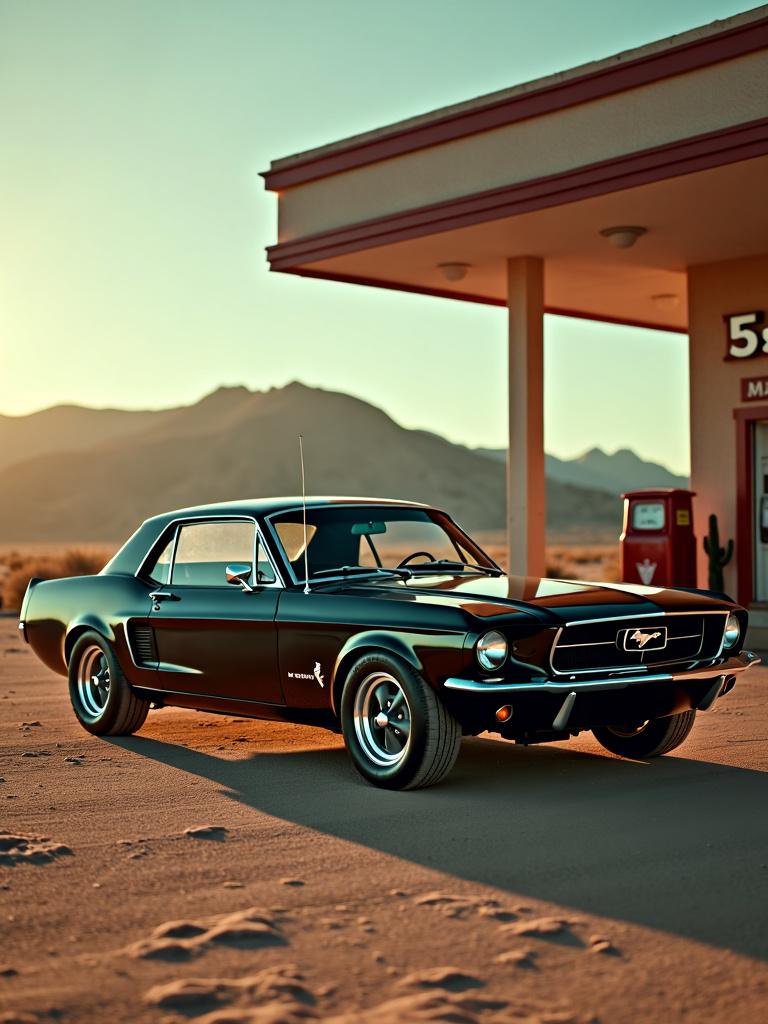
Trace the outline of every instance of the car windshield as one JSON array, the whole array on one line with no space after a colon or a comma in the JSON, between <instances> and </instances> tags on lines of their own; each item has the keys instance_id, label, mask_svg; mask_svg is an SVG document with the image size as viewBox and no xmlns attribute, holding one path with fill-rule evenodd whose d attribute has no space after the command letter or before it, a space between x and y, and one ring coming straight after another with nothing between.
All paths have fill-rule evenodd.
<instances>
[{"instance_id":1,"label":"car windshield","mask_svg":"<svg viewBox=\"0 0 768 1024\"><path fill-rule=\"evenodd\" d=\"M329 506L307 508L307 561L310 580L335 573L357 575L367 570L373 573L405 566L414 574L439 571L462 572L496 572L496 567L486 554L445 515L435 510L392 506ZM271 521L286 559L290 564L297 580L304 581L304 529L301 509L274 515Z\"/></svg>"}]
</instances>

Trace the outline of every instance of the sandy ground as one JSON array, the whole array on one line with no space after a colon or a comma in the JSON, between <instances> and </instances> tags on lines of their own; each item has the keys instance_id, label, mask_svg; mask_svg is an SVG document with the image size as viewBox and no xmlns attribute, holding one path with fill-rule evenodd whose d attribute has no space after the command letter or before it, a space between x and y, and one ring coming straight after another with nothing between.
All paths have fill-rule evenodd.
<instances>
[{"instance_id":1,"label":"sandy ground","mask_svg":"<svg viewBox=\"0 0 768 1024\"><path fill-rule=\"evenodd\" d=\"M70 712L65 682L42 667L17 639L14 620L0 618L0 830L0 962L0 1021L292 1024L304 1020L552 1024L598 1022L754 1022L768 1020L768 669L756 668L714 711L702 716L681 751L651 763L626 762L606 754L587 736L564 744L527 749L484 737L466 742L450 780L433 790L398 795L369 788L353 773L338 738L320 731L166 709L153 713L138 737L104 742L81 731Z\"/></svg>"}]
</instances>

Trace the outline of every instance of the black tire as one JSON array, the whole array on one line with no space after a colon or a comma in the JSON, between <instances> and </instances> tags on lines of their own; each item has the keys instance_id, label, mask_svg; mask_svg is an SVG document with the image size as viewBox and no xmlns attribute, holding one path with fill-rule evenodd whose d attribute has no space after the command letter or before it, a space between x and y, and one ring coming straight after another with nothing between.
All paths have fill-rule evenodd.
<instances>
[{"instance_id":1,"label":"black tire","mask_svg":"<svg viewBox=\"0 0 768 1024\"><path fill-rule=\"evenodd\" d=\"M696 716L695 710L689 710L672 716L650 720L633 732L630 726L601 727L593 730L593 734L600 744L610 752L629 758L648 758L663 755L681 745L687 737L693 727Z\"/></svg>"},{"instance_id":2,"label":"black tire","mask_svg":"<svg viewBox=\"0 0 768 1024\"><path fill-rule=\"evenodd\" d=\"M124 675L113 651L107 641L95 631L89 631L78 638L71 653L68 669L70 700L77 719L88 732L101 736L132 735L143 725L150 708L150 702L136 695Z\"/></svg>"},{"instance_id":3,"label":"black tire","mask_svg":"<svg viewBox=\"0 0 768 1024\"><path fill-rule=\"evenodd\" d=\"M341 726L347 748L355 767L366 780L379 787L398 790L422 788L436 784L451 770L457 758L461 740L461 727L418 673L404 662L388 654L382 652L363 656L351 668L344 683L340 704ZM385 728L375 723L389 712L393 717ZM393 699L388 708L385 693Z\"/></svg>"}]
</instances>

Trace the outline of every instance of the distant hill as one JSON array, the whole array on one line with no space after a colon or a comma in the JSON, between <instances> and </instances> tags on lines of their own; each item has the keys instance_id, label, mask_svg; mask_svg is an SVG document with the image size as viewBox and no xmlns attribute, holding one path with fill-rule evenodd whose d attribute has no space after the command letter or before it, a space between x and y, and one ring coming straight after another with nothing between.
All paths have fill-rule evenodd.
<instances>
[{"instance_id":1,"label":"distant hill","mask_svg":"<svg viewBox=\"0 0 768 1024\"><path fill-rule=\"evenodd\" d=\"M610 455L596 446L573 460L563 460L551 455L546 455L546 474L549 479L560 482L617 495L631 489L661 487L689 487L689 478L674 474L662 465L641 459L634 451L623 448ZM475 449L480 453L503 462L506 458L506 449Z\"/></svg>"},{"instance_id":2,"label":"distant hill","mask_svg":"<svg viewBox=\"0 0 768 1024\"><path fill-rule=\"evenodd\" d=\"M28 415L16 417L0 415L0 470L20 460L56 451L67 452L84 451L100 441L107 441L147 429L156 421L162 421L167 411L153 412L87 408L73 405L61 405Z\"/></svg>"},{"instance_id":3,"label":"distant hill","mask_svg":"<svg viewBox=\"0 0 768 1024\"><path fill-rule=\"evenodd\" d=\"M357 398L296 383L256 393L243 387L221 388L194 405L157 412L129 412L58 407L25 417L0 419L0 443L4 464L0 464L0 541L116 541L128 536L147 515L192 504L263 495L296 494L299 484L297 433L304 433L309 492L389 496L424 501L447 509L471 530L495 530L505 526L505 467L498 458L451 443L432 433L402 428L383 411ZM614 494L550 478L547 487L549 529L556 531L619 533L621 505Z\"/></svg>"}]
</instances>

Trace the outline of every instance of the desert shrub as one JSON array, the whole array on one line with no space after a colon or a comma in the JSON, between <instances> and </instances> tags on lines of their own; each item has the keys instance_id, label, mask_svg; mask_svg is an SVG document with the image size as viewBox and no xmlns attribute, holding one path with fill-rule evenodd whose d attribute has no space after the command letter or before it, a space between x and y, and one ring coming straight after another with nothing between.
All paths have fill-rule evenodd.
<instances>
[{"instance_id":1,"label":"desert shrub","mask_svg":"<svg viewBox=\"0 0 768 1024\"><path fill-rule=\"evenodd\" d=\"M62 557L63 576L93 575L99 572L111 557L105 552L96 552L79 549L71 549L64 553Z\"/></svg>"},{"instance_id":2,"label":"desert shrub","mask_svg":"<svg viewBox=\"0 0 768 1024\"><path fill-rule=\"evenodd\" d=\"M6 552L0 552L0 565L6 572L15 570L19 568L23 565L25 558L21 553L15 550L11 550Z\"/></svg>"},{"instance_id":3,"label":"desert shrub","mask_svg":"<svg viewBox=\"0 0 768 1024\"><path fill-rule=\"evenodd\" d=\"M619 562L619 555L617 551L612 553L607 554L602 563L602 580L605 582L621 582Z\"/></svg>"},{"instance_id":4,"label":"desert shrub","mask_svg":"<svg viewBox=\"0 0 768 1024\"><path fill-rule=\"evenodd\" d=\"M33 577L44 579L56 579L79 575L88 575L98 573L107 561L109 556L103 553L95 553L79 550L71 550L59 555L37 556L19 556L14 552L12 559L4 560L9 569L0 581L2 588L2 607L6 610L19 610L29 581Z\"/></svg>"},{"instance_id":5,"label":"desert shrub","mask_svg":"<svg viewBox=\"0 0 768 1024\"><path fill-rule=\"evenodd\" d=\"M618 545L598 545L586 547L579 545L547 546L546 575L558 578L578 580L590 580L598 582L615 582L619 580Z\"/></svg>"}]
</instances>

